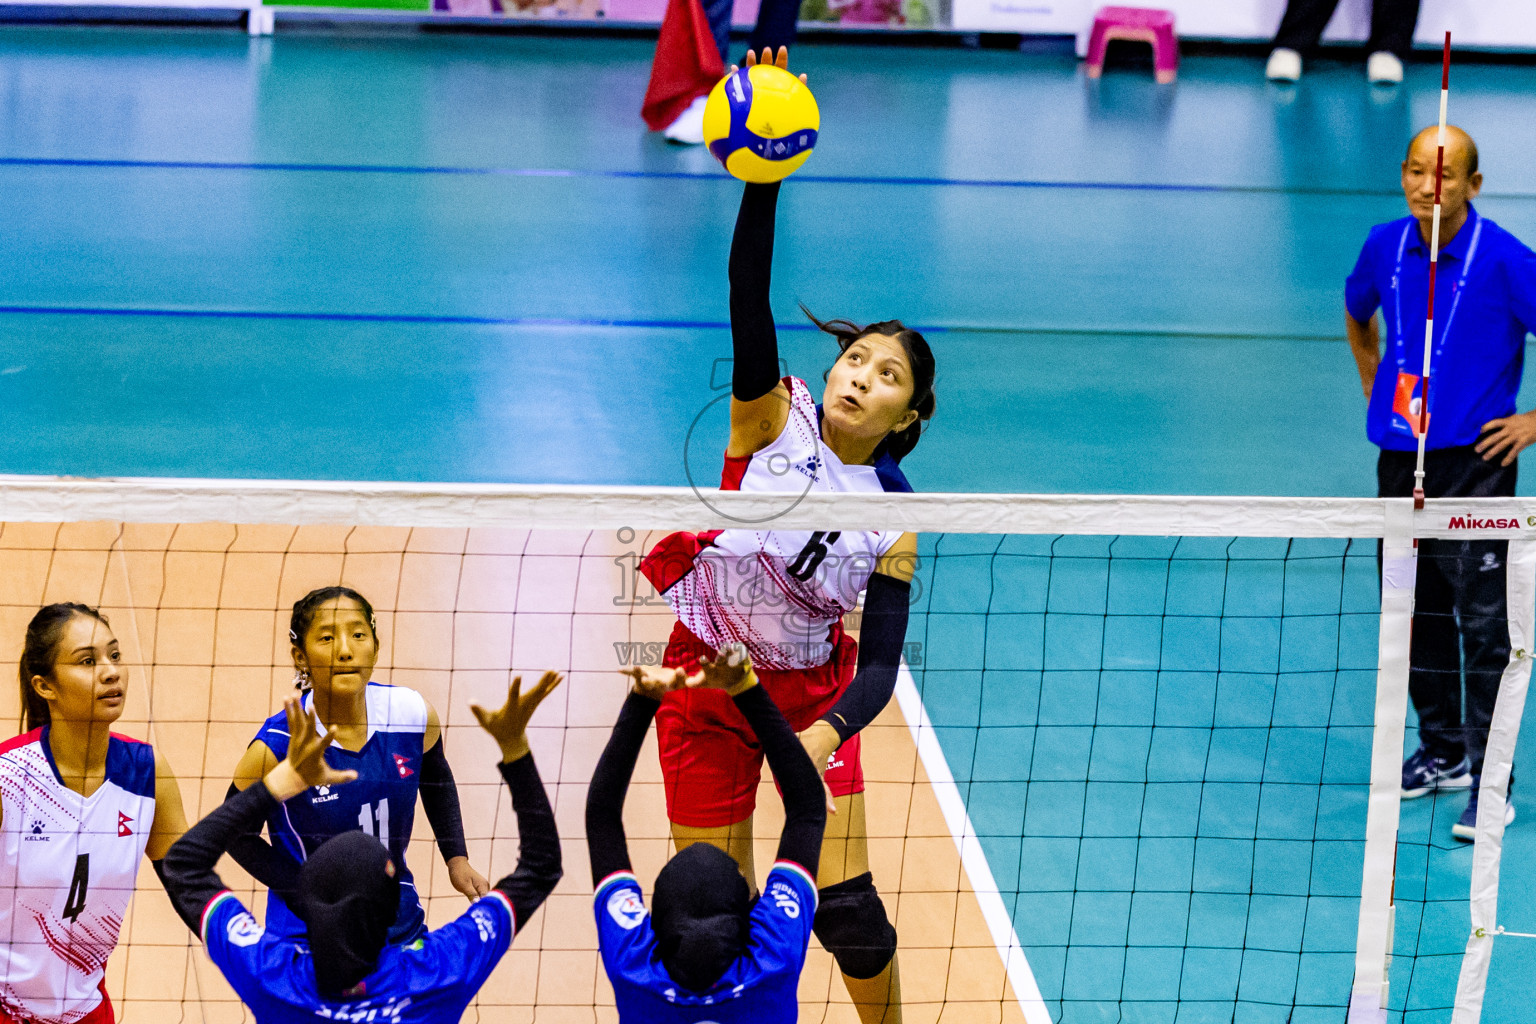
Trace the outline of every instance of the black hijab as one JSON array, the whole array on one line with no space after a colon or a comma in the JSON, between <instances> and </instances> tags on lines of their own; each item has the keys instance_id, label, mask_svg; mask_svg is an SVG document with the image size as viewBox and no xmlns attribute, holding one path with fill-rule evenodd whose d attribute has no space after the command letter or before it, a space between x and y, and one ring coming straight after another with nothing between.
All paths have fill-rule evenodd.
<instances>
[{"instance_id":1,"label":"black hijab","mask_svg":"<svg viewBox=\"0 0 1536 1024\"><path fill-rule=\"evenodd\" d=\"M397 866L392 863L388 850L374 838L358 830L337 835L321 845L304 863L300 876L300 903L308 934L317 985L322 995L334 998L350 990L376 969L378 959L397 916L400 885Z\"/></svg>"},{"instance_id":2,"label":"black hijab","mask_svg":"<svg viewBox=\"0 0 1536 1024\"><path fill-rule=\"evenodd\" d=\"M659 956L671 979L694 992L707 992L746 949L752 900L749 888L734 860L725 852L706 843L695 843L675 855L659 872L654 889L652 919Z\"/></svg>"}]
</instances>

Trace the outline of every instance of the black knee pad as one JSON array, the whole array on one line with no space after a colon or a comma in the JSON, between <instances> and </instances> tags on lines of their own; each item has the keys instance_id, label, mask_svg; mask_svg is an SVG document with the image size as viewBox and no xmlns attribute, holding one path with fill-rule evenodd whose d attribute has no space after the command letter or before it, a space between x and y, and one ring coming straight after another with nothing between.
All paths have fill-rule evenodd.
<instances>
[{"instance_id":1,"label":"black knee pad","mask_svg":"<svg viewBox=\"0 0 1536 1024\"><path fill-rule=\"evenodd\" d=\"M818 908L814 921L814 932L824 948L832 954L842 972L853 979L872 979L885 970L897 952L897 932L889 920L870 873L866 873L820 890Z\"/></svg>"}]
</instances>

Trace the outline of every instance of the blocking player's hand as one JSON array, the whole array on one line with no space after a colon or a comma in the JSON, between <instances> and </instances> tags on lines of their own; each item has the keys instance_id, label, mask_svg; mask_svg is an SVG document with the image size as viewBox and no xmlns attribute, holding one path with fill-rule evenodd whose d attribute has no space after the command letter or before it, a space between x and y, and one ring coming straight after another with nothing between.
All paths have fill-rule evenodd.
<instances>
[{"instance_id":1,"label":"blocking player's hand","mask_svg":"<svg viewBox=\"0 0 1536 1024\"><path fill-rule=\"evenodd\" d=\"M301 696L295 695L284 699L284 707L289 736L287 757L267 774L265 781L274 798L283 801L312 787L339 785L355 780L357 772L337 770L325 761L324 754L334 741L334 732L321 733L319 724L314 714L303 709Z\"/></svg>"},{"instance_id":2,"label":"blocking player's hand","mask_svg":"<svg viewBox=\"0 0 1536 1024\"><path fill-rule=\"evenodd\" d=\"M759 683L744 644L737 643L728 645L721 649L714 659L700 659L699 671L688 677L685 685L691 689L721 689L734 698Z\"/></svg>"},{"instance_id":3,"label":"blocking player's hand","mask_svg":"<svg viewBox=\"0 0 1536 1024\"><path fill-rule=\"evenodd\" d=\"M764 47L760 59L750 48L745 57L745 63L748 68L761 64L776 66L784 70L788 70L788 62L787 47L781 45L776 56L770 47ZM799 74L799 80L803 83L807 83L807 74ZM738 66L733 64L730 69L730 74L734 74L739 70Z\"/></svg>"},{"instance_id":4,"label":"blocking player's hand","mask_svg":"<svg viewBox=\"0 0 1536 1024\"><path fill-rule=\"evenodd\" d=\"M546 671L535 685L524 694L521 676L514 677L509 687L507 699L503 707L495 711L489 711L475 704L470 705L471 710L482 727L495 738L502 752L502 763L510 763L529 753L525 729L537 707L564 679L557 671Z\"/></svg>"},{"instance_id":5,"label":"blocking player's hand","mask_svg":"<svg viewBox=\"0 0 1536 1024\"><path fill-rule=\"evenodd\" d=\"M620 671L630 679L632 691L648 698L659 701L668 692L684 688L688 677L682 669L657 666L637 666Z\"/></svg>"}]
</instances>

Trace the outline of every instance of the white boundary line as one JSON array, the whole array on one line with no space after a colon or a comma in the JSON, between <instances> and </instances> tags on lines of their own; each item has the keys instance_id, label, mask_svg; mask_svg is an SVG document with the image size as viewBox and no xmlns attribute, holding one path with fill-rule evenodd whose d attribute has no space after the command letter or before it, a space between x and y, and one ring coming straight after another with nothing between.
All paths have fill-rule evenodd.
<instances>
[{"instance_id":1,"label":"white boundary line","mask_svg":"<svg viewBox=\"0 0 1536 1024\"><path fill-rule=\"evenodd\" d=\"M981 845L912 676L904 663L900 668L896 690L896 699L911 732L917 751L954 842L1027 1024L1052 1024L1051 1018L1013 926L1011 916L1003 902Z\"/></svg>"},{"instance_id":2,"label":"white boundary line","mask_svg":"<svg viewBox=\"0 0 1536 1024\"><path fill-rule=\"evenodd\" d=\"M779 529L887 529L913 532L1310 538L1375 538L1383 536L1387 503L1406 499L1104 495L810 493L800 496L672 487L556 486L150 478L79 478L0 475L0 521L69 522L340 524L354 526L544 529L716 529L770 522ZM1469 540L1517 537L1536 529L1536 502L1517 498L1433 499L1413 517L1413 536Z\"/></svg>"}]
</instances>

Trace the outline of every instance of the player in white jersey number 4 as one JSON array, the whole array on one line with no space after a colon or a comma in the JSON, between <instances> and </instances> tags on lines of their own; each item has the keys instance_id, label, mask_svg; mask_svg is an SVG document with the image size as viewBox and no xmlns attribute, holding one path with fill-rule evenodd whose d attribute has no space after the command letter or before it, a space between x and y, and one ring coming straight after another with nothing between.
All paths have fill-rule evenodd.
<instances>
[{"instance_id":1,"label":"player in white jersey number 4","mask_svg":"<svg viewBox=\"0 0 1536 1024\"><path fill-rule=\"evenodd\" d=\"M858 734L889 702L895 685L905 634L916 553L916 536L888 531L795 531L756 527L666 537L646 558L641 568L679 617L662 664L691 671L729 644L744 644L764 689L783 712L823 775L832 802L817 875L820 898L814 933L836 959L864 1024L899 1024L901 1015L895 936L869 870ZM778 185L746 185L744 192L730 255L731 319L734 354L730 432L721 487L764 492L910 491L898 463L915 446L934 407L934 358L924 337L894 320L859 326L845 320L812 321L836 339L840 354L828 372L820 407L801 378L781 377L769 288ZM668 693L655 719L672 834L679 848L705 841L728 851L752 880L752 818L763 753L738 710L720 691ZM856 608L861 592L865 598L858 645L843 633L842 616ZM761 58L787 66L784 49Z\"/></svg>"},{"instance_id":2,"label":"player in white jersey number 4","mask_svg":"<svg viewBox=\"0 0 1536 1024\"><path fill-rule=\"evenodd\" d=\"M115 1017L104 987L104 972L134 890L141 857L148 856L155 867L187 827L176 779L149 745L109 731L125 709L128 681L118 642L104 616L83 604L53 604L38 611L28 628L20 663L21 698L27 732L0 745L0 832L5 848L0 871L0 977L0 1024L111 1024Z\"/></svg>"}]
</instances>

